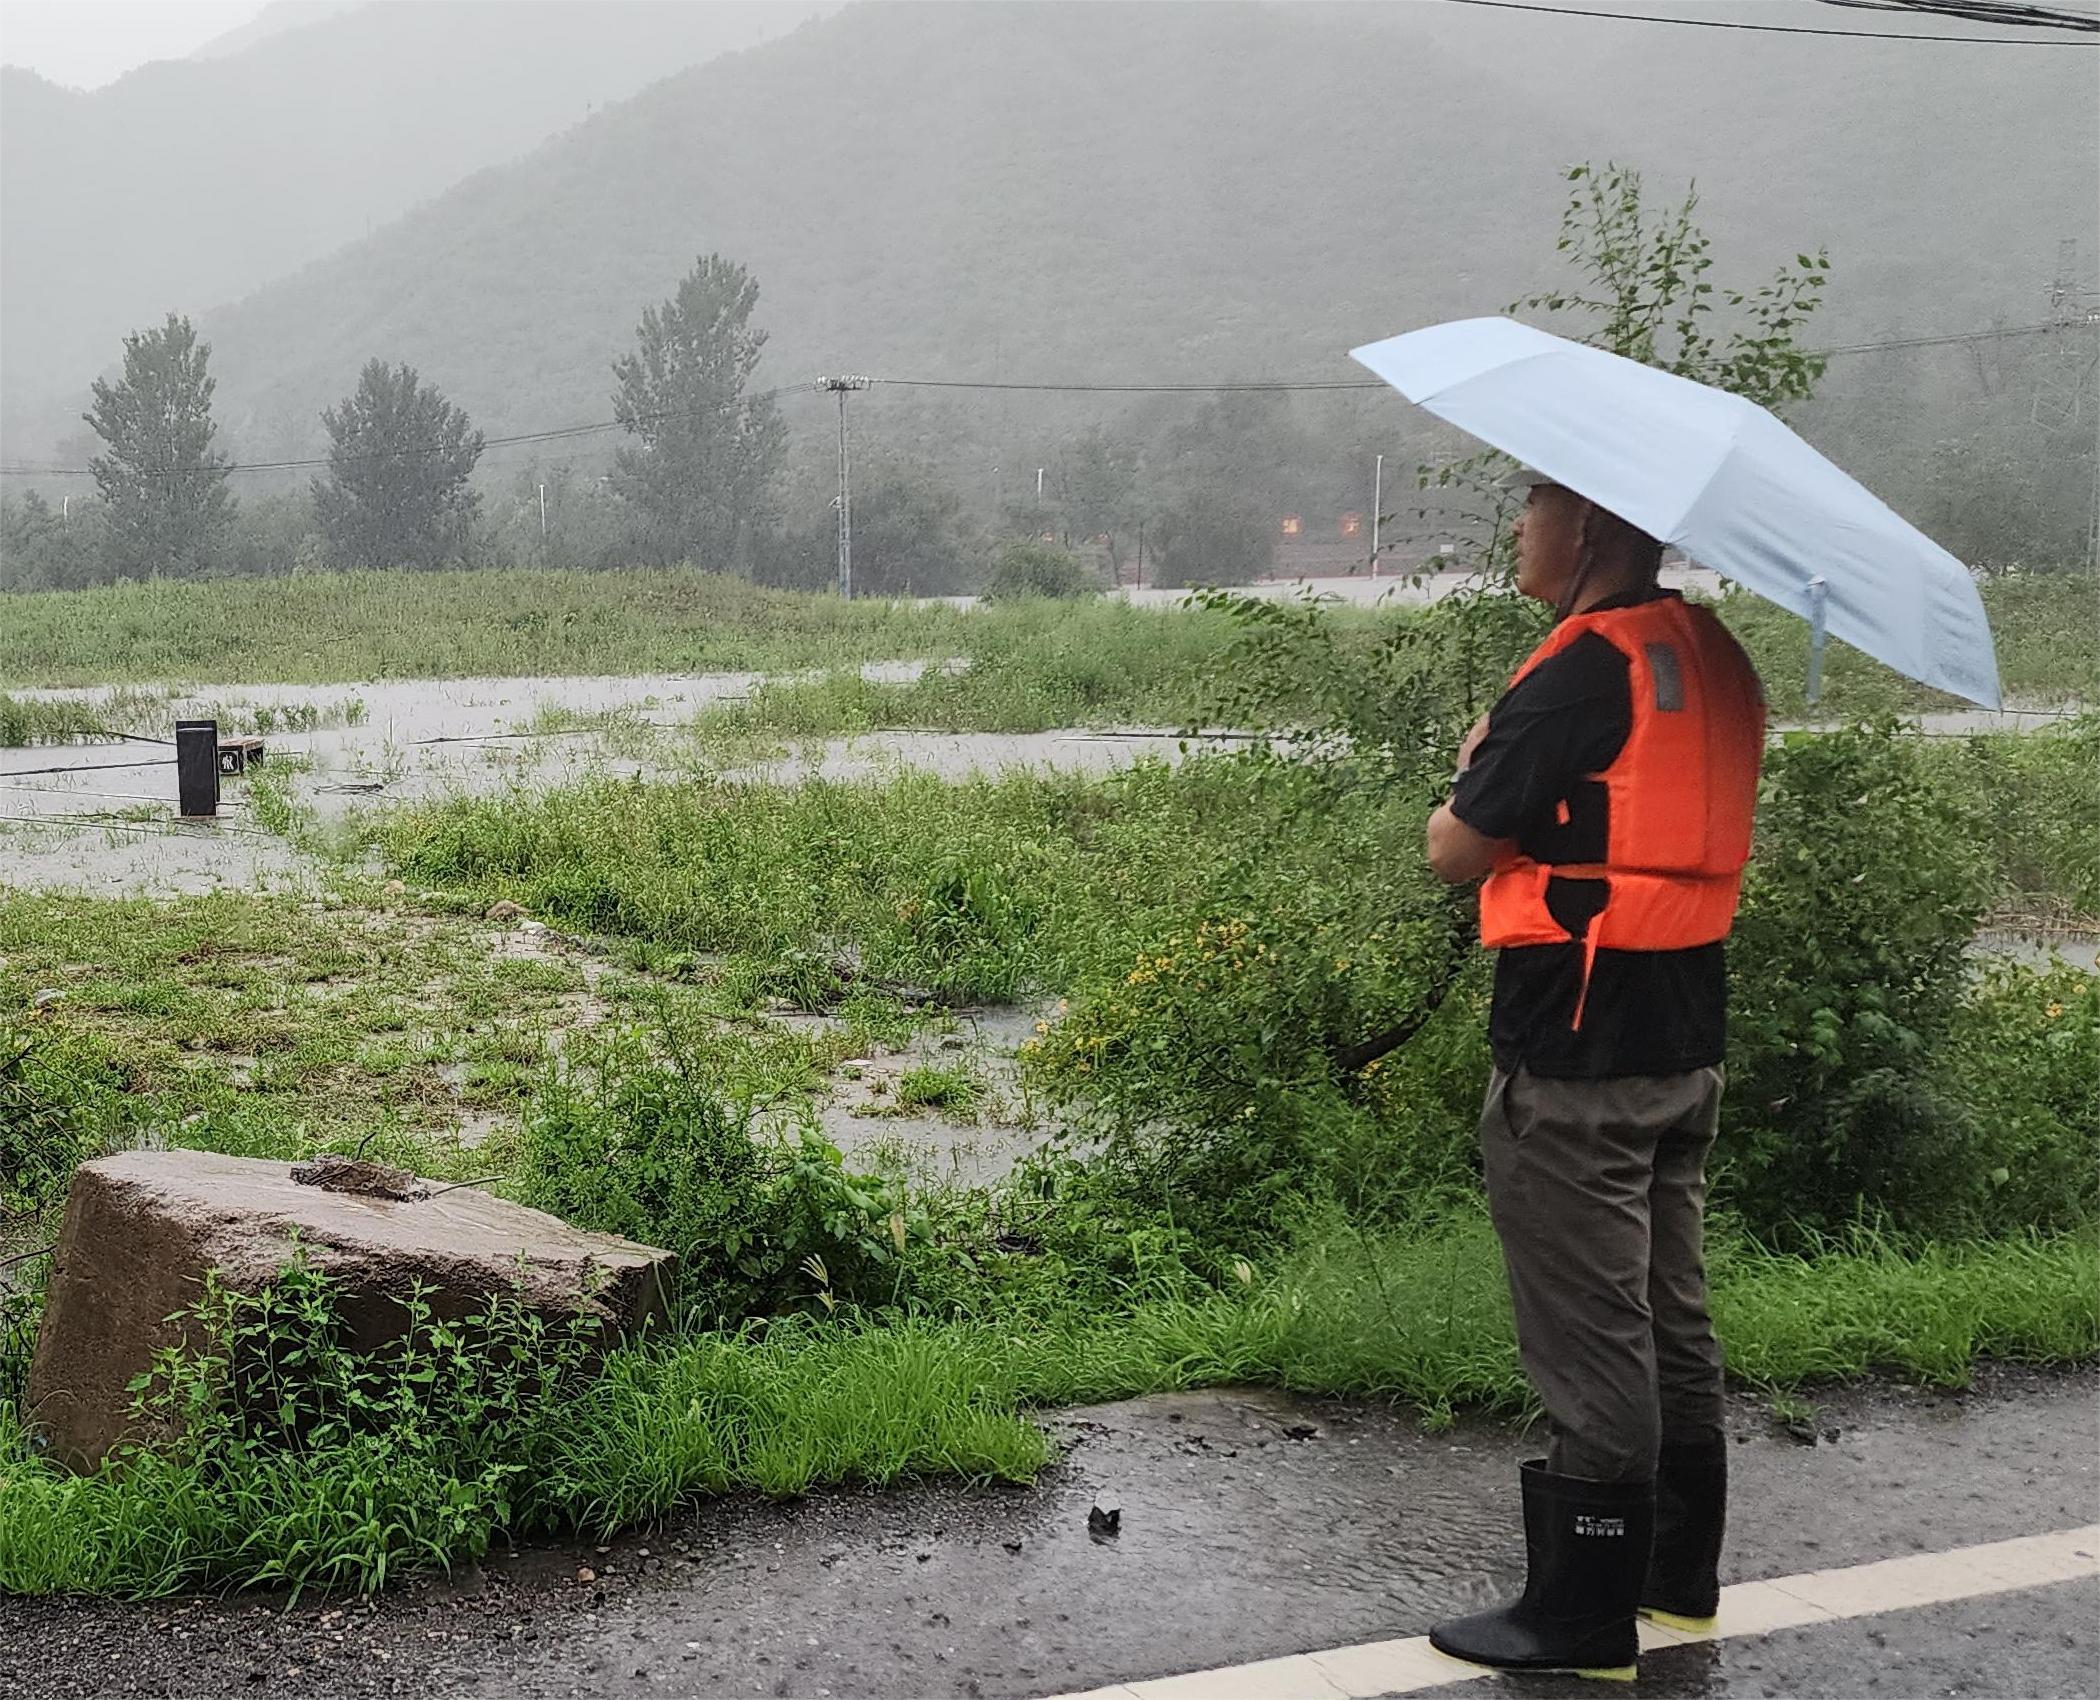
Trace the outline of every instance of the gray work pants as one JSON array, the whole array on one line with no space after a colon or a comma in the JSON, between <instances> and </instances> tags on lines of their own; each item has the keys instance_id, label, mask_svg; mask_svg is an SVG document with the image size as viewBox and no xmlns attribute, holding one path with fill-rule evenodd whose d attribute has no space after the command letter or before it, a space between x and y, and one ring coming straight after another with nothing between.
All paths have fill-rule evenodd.
<instances>
[{"instance_id":1,"label":"gray work pants","mask_svg":"<svg viewBox=\"0 0 2100 1700\"><path fill-rule=\"evenodd\" d=\"M1505 1256L1522 1362L1545 1407L1553 1431L1547 1467L1559 1474L1603 1480L1652 1479L1660 1445L1718 1437L1723 1431L1722 1356L1708 1312L1703 1250L1704 1164L1716 1131L1723 1074L1716 1066L1673 1075L1568 1080L1495 1070L1479 1127L1490 1210Z\"/></svg>"}]
</instances>

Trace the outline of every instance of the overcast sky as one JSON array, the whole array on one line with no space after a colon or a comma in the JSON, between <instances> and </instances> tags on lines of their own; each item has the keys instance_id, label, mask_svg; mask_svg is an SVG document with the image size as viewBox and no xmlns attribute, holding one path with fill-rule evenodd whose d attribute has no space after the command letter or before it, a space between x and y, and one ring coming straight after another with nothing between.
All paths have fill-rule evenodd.
<instances>
[{"instance_id":1,"label":"overcast sky","mask_svg":"<svg viewBox=\"0 0 2100 1700\"><path fill-rule=\"evenodd\" d=\"M0 62L31 68L53 81L79 88L95 88L150 60L185 57L205 42L252 19L262 8L263 0L0 0Z\"/></svg>"}]
</instances>

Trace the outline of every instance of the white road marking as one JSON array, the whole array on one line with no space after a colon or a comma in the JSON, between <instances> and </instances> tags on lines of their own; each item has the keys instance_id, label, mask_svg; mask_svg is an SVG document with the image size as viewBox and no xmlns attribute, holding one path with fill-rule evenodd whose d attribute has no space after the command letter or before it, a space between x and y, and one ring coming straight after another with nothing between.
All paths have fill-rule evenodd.
<instances>
[{"instance_id":1,"label":"white road marking","mask_svg":"<svg viewBox=\"0 0 2100 1700\"><path fill-rule=\"evenodd\" d=\"M1844 1620L2100 1576L2100 1523L2059 1532L1741 1584L1724 1589L1716 1633L1692 1634L1641 1623L1642 1650L1714 1640L1760 1636L1781 1629ZM1365 1700L1435 1688L1494 1674L1438 1655L1421 1636L1294 1655L1188 1674L1101 1687L1054 1700Z\"/></svg>"}]
</instances>

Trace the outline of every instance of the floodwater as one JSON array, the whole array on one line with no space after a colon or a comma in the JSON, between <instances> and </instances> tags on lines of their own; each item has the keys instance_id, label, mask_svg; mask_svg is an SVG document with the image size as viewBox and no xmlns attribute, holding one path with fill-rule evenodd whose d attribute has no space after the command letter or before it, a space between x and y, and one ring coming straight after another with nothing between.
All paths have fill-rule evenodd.
<instances>
[{"instance_id":1,"label":"floodwater","mask_svg":"<svg viewBox=\"0 0 2100 1700\"><path fill-rule=\"evenodd\" d=\"M303 723L310 729L263 734L291 798L325 823L389 803L557 785L596 774L655 777L697 771L701 759L678 731L706 710L747 699L766 675L727 673L483 678L144 693L161 697L168 732L176 718L215 712L228 725ZM148 741L0 748L0 882L108 893L197 891L224 885L262 887L298 878L301 858L258 824L243 778L226 779L216 824L178 821L171 750ZM1139 727L1008 733L950 733L901 730L802 742L726 770L722 777L743 780L865 779L908 768L958 778L1029 768L1102 774L1147 759L1175 761L1187 746L1178 731ZM1958 711L1917 717L1928 735L2039 730L2064 718L2060 711ZM1264 594L1330 593L1338 586L1359 599L1395 590L1366 579L1258 586ZM964 661L870 662L861 673L873 682L907 683L932 665L957 670ZM19 693L40 700L99 703L106 691L64 690ZM1219 734L1192 747L1228 749L1230 734ZM1164 602L1182 593L1145 593Z\"/></svg>"},{"instance_id":2,"label":"floodwater","mask_svg":"<svg viewBox=\"0 0 2100 1700\"><path fill-rule=\"evenodd\" d=\"M1479 581L1472 572L1427 570L1427 563L1411 563L1403 566L1390 564L1376 577L1368 571L1342 576L1279 578L1230 588L1234 594L1267 601L1328 599L1356 606L1421 605L1439 601ZM1709 597L1719 597L1725 583L1719 575L1705 568L1664 567L1661 583ZM1106 594L1138 607L1162 609L1180 607L1191 594L1186 588L1121 587ZM977 607L981 599L973 595L920 599L961 608Z\"/></svg>"},{"instance_id":3,"label":"floodwater","mask_svg":"<svg viewBox=\"0 0 2100 1700\"><path fill-rule=\"evenodd\" d=\"M656 775L690 770L665 737L707 709L745 699L766 676L754 673L384 681L357 685L277 686L164 697L167 726L198 712L217 712L230 723L318 721L308 730L266 732L265 773L277 761L291 798L326 823L386 803L556 785L593 774ZM217 823L179 821L172 752L160 744L128 742L0 748L0 881L25 886L60 886L100 892L193 892L223 885L265 886L296 876L300 858L257 823L244 778L223 779ZM1103 771L1175 742L1167 733L1128 738L1051 734L949 740L904 733L840 740L747 771L747 777L865 776L901 762L959 775L1029 764ZM861 669L873 683L906 683L939 662L886 661ZM105 691L20 692L42 700L102 701Z\"/></svg>"},{"instance_id":4,"label":"floodwater","mask_svg":"<svg viewBox=\"0 0 2100 1700\"><path fill-rule=\"evenodd\" d=\"M1018 1049L1054 1011L1047 1005L997 1005L954 1010L945 1021L915 1031L902 1049L876 1045L865 1054L842 1061L809 1111L824 1135L859 1168L903 1174L918 1187L981 1187L1002 1179L1057 1132L1056 1126L1040 1117L1020 1082ZM905 1075L928 1069L967 1079L974 1093L968 1102L940 1106L902 1103ZM776 1011L769 1019L783 1027L837 1027L836 1017ZM790 1128L805 1114L798 1106L777 1118L782 1129Z\"/></svg>"}]
</instances>

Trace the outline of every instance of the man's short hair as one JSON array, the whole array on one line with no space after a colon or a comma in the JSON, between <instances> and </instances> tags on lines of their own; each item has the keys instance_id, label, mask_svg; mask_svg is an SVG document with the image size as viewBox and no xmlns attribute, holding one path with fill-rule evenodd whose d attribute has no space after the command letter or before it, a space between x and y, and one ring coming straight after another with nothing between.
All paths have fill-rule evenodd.
<instances>
[{"instance_id":1,"label":"man's short hair","mask_svg":"<svg viewBox=\"0 0 2100 1700\"><path fill-rule=\"evenodd\" d=\"M1664 545L1660 541L1625 519L1600 505L1592 503L1584 526L1590 542L1600 555L1625 562L1651 582L1659 573Z\"/></svg>"}]
</instances>

